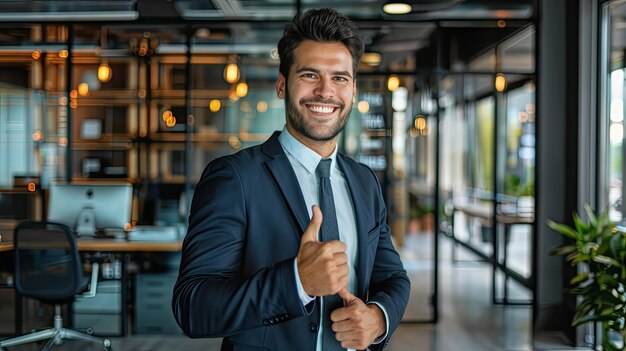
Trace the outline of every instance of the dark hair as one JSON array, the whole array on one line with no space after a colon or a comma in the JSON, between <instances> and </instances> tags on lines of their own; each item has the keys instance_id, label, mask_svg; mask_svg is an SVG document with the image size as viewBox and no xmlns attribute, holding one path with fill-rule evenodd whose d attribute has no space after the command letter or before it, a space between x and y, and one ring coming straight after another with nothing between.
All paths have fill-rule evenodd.
<instances>
[{"instance_id":1,"label":"dark hair","mask_svg":"<svg viewBox=\"0 0 626 351\"><path fill-rule=\"evenodd\" d=\"M353 63L353 75L356 75L357 69L364 49L362 41L359 36L358 28L349 18L333 9L327 8L309 10L304 13L299 12L293 19L291 24L286 25L284 31L283 35L278 44L278 51L280 59L280 65L279 70L287 80L290 67L292 66L294 59L294 51L303 40L313 40L319 42L342 42L347 48L351 54Z\"/></svg>"}]
</instances>

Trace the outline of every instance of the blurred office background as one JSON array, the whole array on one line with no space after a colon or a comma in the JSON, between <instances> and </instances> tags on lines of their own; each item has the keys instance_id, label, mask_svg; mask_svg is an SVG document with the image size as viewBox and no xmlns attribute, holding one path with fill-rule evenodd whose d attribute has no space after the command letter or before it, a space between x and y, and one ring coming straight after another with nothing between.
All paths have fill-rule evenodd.
<instances>
[{"instance_id":1,"label":"blurred office background","mask_svg":"<svg viewBox=\"0 0 626 351\"><path fill-rule=\"evenodd\" d=\"M286 23L300 10L332 6L357 22L366 45L358 76L358 94L349 123L340 138L339 150L374 169L383 187L394 241L412 281L410 305L389 350L551 350L594 348L600 336L592 324L571 328L576 301L565 290L577 270L549 252L565 240L546 226L548 220L571 223L571 213L588 204L599 211L608 207L611 221L624 221L624 56L626 45L626 2L621 0L409 0L400 14L384 0L157 0L0 1L0 235L8 238L16 224L25 219L45 220L48 213L48 191L53 183L131 183L133 190L131 224L138 234L144 227L146 237L162 228L184 234L189 199L205 165L216 158L262 142L284 125L283 101L276 98L274 85L278 70L276 44ZM176 274L178 252L144 253L90 252L85 259L109 263L123 262L130 283L126 293L121 295L114 274L104 277L104 290L128 308L124 309L67 310L68 315L90 314L88 319L73 318L74 324L95 323L94 332L111 336L117 350L219 349L219 340L186 340L173 321L167 300ZM32 300L15 313L11 253L3 251L0 255L0 333L9 337L16 329L13 314L23 313L22 330L49 324L49 311ZM155 294L162 297L160 309L138 302Z\"/></svg>"}]
</instances>

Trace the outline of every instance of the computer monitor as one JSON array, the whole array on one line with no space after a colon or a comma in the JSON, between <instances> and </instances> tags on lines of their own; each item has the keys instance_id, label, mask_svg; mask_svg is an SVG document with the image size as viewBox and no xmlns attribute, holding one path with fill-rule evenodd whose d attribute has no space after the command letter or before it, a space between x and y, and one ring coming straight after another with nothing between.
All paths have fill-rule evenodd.
<instances>
[{"instance_id":1,"label":"computer monitor","mask_svg":"<svg viewBox=\"0 0 626 351\"><path fill-rule=\"evenodd\" d=\"M101 233L108 228L129 230L132 199L132 186L128 184L51 184L49 191L48 220L63 223L73 228L78 235L94 236L97 232Z\"/></svg>"}]
</instances>

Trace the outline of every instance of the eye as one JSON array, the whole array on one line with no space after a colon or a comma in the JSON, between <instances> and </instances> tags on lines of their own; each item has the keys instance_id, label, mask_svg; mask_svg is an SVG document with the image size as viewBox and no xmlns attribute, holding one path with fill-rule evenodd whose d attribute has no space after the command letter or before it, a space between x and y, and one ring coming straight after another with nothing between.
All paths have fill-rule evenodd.
<instances>
[{"instance_id":1,"label":"eye","mask_svg":"<svg viewBox=\"0 0 626 351\"><path fill-rule=\"evenodd\" d=\"M335 79L335 80L339 82L344 82L346 83L350 81L347 77L339 76L337 76L333 78Z\"/></svg>"},{"instance_id":2,"label":"eye","mask_svg":"<svg viewBox=\"0 0 626 351\"><path fill-rule=\"evenodd\" d=\"M313 73L303 73L302 76L304 78L311 79L315 79L316 77L317 76Z\"/></svg>"}]
</instances>

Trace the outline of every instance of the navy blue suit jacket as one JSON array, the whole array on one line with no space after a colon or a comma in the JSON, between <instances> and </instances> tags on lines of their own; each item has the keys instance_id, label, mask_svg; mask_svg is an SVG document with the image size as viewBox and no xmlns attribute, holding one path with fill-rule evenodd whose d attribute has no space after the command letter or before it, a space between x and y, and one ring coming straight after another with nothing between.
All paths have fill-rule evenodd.
<instances>
[{"instance_id":1,"label":"navy blue suit jacket","mask_svg":"<svg viewBox=\"0 0 626 351\"><path fill-rule=\"evenodd\" d=\"M188 232L184 242L179 276L173 293L173 312L181 328L190 337L224 337L222 350L285 350L314 351L319 320L319 304L318 299L303 307L298 295L293 264L299 248L301 236L310 221L307 208L293 169L278 140L278 131L265 143L213 161L206 168L195 190L191 207ZM357 278L357 290L353 293L364 301L377 301L385 307L389 318L389 336L398 325L408 302L410 284L397 253L392 246L389 227L386 223L386 210L379 185L373 172L367 167L339 154L338 163L345 175L355 208L358 237ZM381 348L388 342L388 338L382 344L370 346L373 350Z\"/></svg>"}]
</instances>

